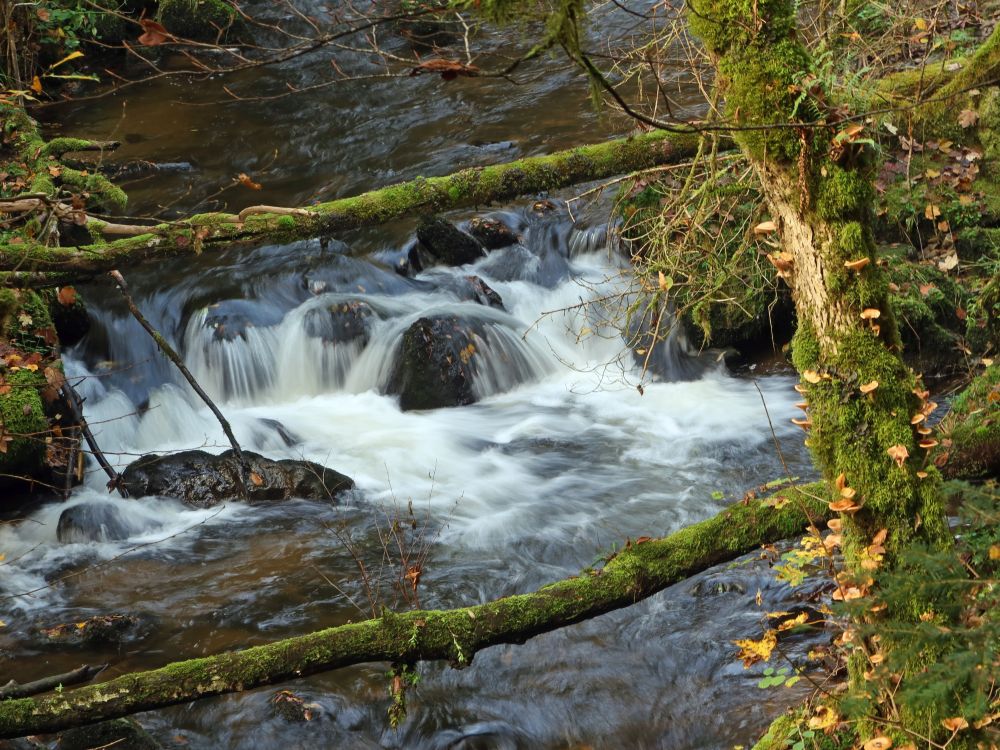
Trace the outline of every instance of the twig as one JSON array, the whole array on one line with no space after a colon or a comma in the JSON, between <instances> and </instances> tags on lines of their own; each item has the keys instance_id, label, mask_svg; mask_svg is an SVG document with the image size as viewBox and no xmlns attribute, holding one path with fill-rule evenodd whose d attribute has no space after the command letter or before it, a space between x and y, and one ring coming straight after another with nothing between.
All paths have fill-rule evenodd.
<instances>
[{"instance_id":1,"label":"twig","mask_svg":"<svg viewBox=\"0 0 1000 750\"><path fill-rule=\"evenodd\" d=\"M108 487L109 491L113 489L118 491L122 498L128 498L129 494L120 476L107 460L100 448L82 413L82 405L78 395L72 385L66 380L61 388L64 399L75 421L79 426L90 448L93 455L109 478Z\"/></svg>"},{"instance_id":2,"label":"twig","mask_svg":"<svg viewBox=\"0 0 1000 750\"><path fill-rule=\"evenodd\" d=\"M245 479L249 471L249 466L226 418L190 372L179 355L160 333L148 322L136 305L128 290L125 280L118 270L113 270L108 273L117 285L132 315L155 341L162 352L178 369L197 394L213 413L223 430L242 469L242 474L239 478L240 489L243 496L247 495Z\"/></svg>"},{"instance_id":3,"label":"twig","mask_svg":"<svg viewBox=\"0 0 1000 750\"><path fill-rule=\"evenodd\" d=\"M46 677L30 682L22 684L12 680L0 687L0 700L26 697L56 689L61 686L74 685L90 681L106 668L108 664L102 664L94 666L83 665L72 671Z\"/></svg>"}]
</instances>

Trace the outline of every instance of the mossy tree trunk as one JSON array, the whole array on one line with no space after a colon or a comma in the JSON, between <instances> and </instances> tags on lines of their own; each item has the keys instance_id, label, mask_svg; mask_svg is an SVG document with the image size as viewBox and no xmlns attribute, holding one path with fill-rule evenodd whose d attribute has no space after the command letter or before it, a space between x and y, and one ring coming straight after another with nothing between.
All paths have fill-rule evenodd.
<instances>
[{"instance_id":1,"label":"mossy tree trunk","mask_svg":"<svg viewBox=\"0 0 1000 750\"><path fill-rule=\"evenodd\" d=\"M902 361L899 334L888 303L888 280L878 260L873 234L874 156L858 123L845 117L825 93L802 81L802 71L810 70L810 57L796 35L795 5L788 0L690 0L689 22L714 60L738 144L758 174L780 238L780 250L769 256L792 289L799 325L793 341L793 361L800 374L806 406L807 443L830 489L833 509L843 508L844 545L851 584L866 595L877 591L875 563L888 570L900 563L900 553L915 541L943 547L950 539L940 499L940 475L927 459L931 442L924 421L932 406L915 376ZM883 616L912 621L920 614L919 601L891 607ZM869 664L862 659L850 662L852 680L859 685Z\"/></svg>"}]
</instances>

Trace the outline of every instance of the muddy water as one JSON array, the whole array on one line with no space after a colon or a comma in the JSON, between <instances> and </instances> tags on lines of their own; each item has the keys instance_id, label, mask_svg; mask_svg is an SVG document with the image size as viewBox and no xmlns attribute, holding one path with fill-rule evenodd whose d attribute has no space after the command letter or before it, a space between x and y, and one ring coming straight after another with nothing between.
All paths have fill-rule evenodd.
<instances>
[{"instance_id":1,"label":"muddy water","mask_svg":"<svg viewBox=\"0 0 1000 750\"><path fill-rule=\"evenodd\" d=\"M385 265L411 238L409 221L339 239L208 255L128 272L140 306L177 347L229 417L243 446L272 456L315 459L355 478L359 489L341 507L298 501L272 506L192 509L171 498L110 500L95 470L67 504L86 506L128 528L125 539L62 543L55 532L64 504L44 505L19 524L0 526L0 550L7 554L0 583L0 671L22 681L92 662L110 661L109 675L268 641L367 616L373 606L408 606L392 583L399 567L385 559L386 533L399 518L401 548L424 563L419 605L450 608L534 588L597 562L629 536L666 534L714 513L747 488L784 474L760 399L763 393L791 472L810 473L800 438L786 420L793 415L791 379L771 376L754 383L726 375L712 356L687 354L681 340L664 347L655 374L641 373L602 309L578 303L633 290L606 232L607 204L582 212L534 212L528 203L494 215L517 230L522 241L463 269L434 269L407 280ZM722 748L749 741L795 693L759 690L759 670L744 670L730 641L756 633L763 611L788 608L810 594L777 583L764 563L752 556L696 577L627 610L510 647L489 649L463 670L422 665L407 720L396 730L387 727L385 664L347 669L288 685L312 707L311 722L290 722L273 712L271 688L146 714L140 721L167 745L201 748L310 747L499 748L623 747ZM265 184L260 194L224 193L231 209L253 202L295 204L354 192L392 181L594 141L617 126L593 112L584 85L557 59L541 61L542 74L516 87L501 81L416 78L333 87L307 97L195 107L222 97L218 82L153 84L65 110L74 131L125 140L120 157L192 162L192 171L130 185L135 211L190 211L240 171ZM225 447L221 430L123 310L110 286L97 282L82 290L92 307L93 330L66 358L103 446L120 466L144 452ZM489 325L503 346L482 353L475 384L480 403L452 409L405 413L384 391L401 333L411 321L435 312ZM135 616L135 624L113 643L69 647L52 645L41 629L113 612ZM374 310L368 339L361 344L324 336L316 316L347 299ZM281 85L281 74L315 82L321 68L303 62L282 71L258 71L228 85L263 92ZM505 309L491 310L455 292L467 274L477 274L501 295ZM386 579L373 593L359 581L358 558ZM810 641L787 644L799 659Z\"/></svg>"}]
</instances>

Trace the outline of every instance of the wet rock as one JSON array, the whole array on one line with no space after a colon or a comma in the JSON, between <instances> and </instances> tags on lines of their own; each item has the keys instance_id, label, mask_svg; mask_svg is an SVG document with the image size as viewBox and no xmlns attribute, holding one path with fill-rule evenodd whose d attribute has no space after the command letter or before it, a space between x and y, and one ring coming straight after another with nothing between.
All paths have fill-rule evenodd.
<instances>
[{"instance_id":1,"label":"wet rock","mask_svg":"<svg viewBox=\"0 0 1000 750\"><path fill-rule=\"evenodd\" d=\"M63 295L54 297L50 305L50 311L53 323L62 346L67 347L75 345L87 334L90 328L90 318L79 294Z\"/></svg>"},{"instance_id":2,"label":"wet rock","mask_svg":"<svg viewBox=\"0 0 1000 750\"><path fill-rule=\"evenodd\" d=\"M498 309L504 309L504 304L501 296L482 279L477 276L466 276L465 279L469 282L475 298L480 304Z\"/></svg>"},{"instance_id":3,"label":"wet rock","mask_svg":"<svg viewBox=\"0 0 1000 750\"><path fill-rule=\"evenodd\" d=\"M439 217L433 217L423 221L417 229L417 237L426 249L437 259L441 262L452 266L459 266L474 262L485 254L480 242L459 229L451 223Z\"/></svg>"},{"instance_id":4,"label":"wet rock","mask_svg":"<svg viewBox=\"0 0 1000 750\"><path fill-rule=\"evenodd\" d=\"M126 509L120 502L108 501L96 503L85 503L66 508L60 515L57 527L57 537L60 542L68 544L77 543L118 541L126 539L145 530L147 526L138 519L128 516Z\"/></svg>"},{"instance_id":5,"label":"wet rock","mask_svg":"<svg viewBox=\"0 0 1000 750\"><path fill-rule=\"evenodd\" d=\"M61 733L58 746L60 750L90 750L94 748L113 747L117 750L161 750L163 746L156 742L135 720L125 719L117 719L88 726L71 729Z\"/></svg>"},{"instance_id":6,"label":"wet rock","mask_svg":"<svg viewBox=\"0 0 1000 750\"><path fill-rule=\"evenodd\" d=\"M206 310L204 323L205 327L212 330L214 341L231 341L241 338L246 340L248 329L256 327L267 327L277 325L283 317L283 311L254 300L234 299L223 301L210 305Z\"/></svg>"},{"instance_id":7,"label":"wet rock","mask_svg":"<svg viewBox=\"0 0 1000 750\"><path fill-rule=\"evenodd\" d=\"M243 499L241 488L241 468L232 450L217 455L196 450L161 456L153 454L142 457L128 466L121 476L131 496L161 495L178 498L196 507L210 507L225 501ZM294 498L336 501L340 494L354 487L353 479L311 461L286 459L276 461L245 450L244 455L249 465L249 475L245 483L248 502L278 501Z\"/></svg>"},{"instance_id":8,"label":"wet rock","mask_svg":"<svg viewBox=\"0 0 1000 750\"><path fill-rule=\"evenodd\" d=\"M148 633L150 622L135 615L121 614L110 614L91 617L85 620L60 624L40 630L46 645L62 647L91 647L116 646L137 640Z\"/></svg>"},{"instance_id":9,"label":"wet rock","mask_svg":"<svg viewBox=\"0 0 1000 750\"><path fill-rule=\"evenodd\" d=\"M480 277L475 275L459 276L449 272L440 270L427 275L426 279L438 291L445 291L455 295L461 301L474 302L487 307L501 310L505 309L502 297Z\"/></svg>"},{"instance_id":10,"label":"wet rock","mask_svg":"<svg viewBox=\"0 0 1000 750\"><path fill-rule=\"evenodd\" d=\"M387 393L399 396L401 410L431 409L472 404L476 401L473 385L474 368L473 359L486 335L485 326L452 315L420 318L407 329L403 336L402 346L387 385Z\"/></svg>"},{"instance_id":11,"label":"wet rock","mask_svg":"<svg viewBox=\"0 0 1000 750\"><path fill-rule=\"evenodd\" d=\"M305 329L308 335L319 338L328 343L345 343L358 342L363 345L368 342L373 324L378 317L369 304L360 300L346 300L334 303L326 307L313 310L306 314L304 322Z\"/></svg>"},{"instance_id":12,"label":"wet rock","mask_svg":"<svg viewBox=\"0 0 1000 750\"><path fill-rule=\"evenodd\" d=\"M471 236L480 242L483 247L489 250L505 247L519 242L519 237L515 231L499 220L485 217L475 217L468 222L468 231Z\"/></svg>"},{"instance_id":13,"label":"wet rock","mask_svg":"<svg viewBox=\"0 0 1000 750\"><path fill-rule=\"evenodd\" d=\"M290 690L285 689L276 692L270 702L276 716L283 718L286 722L295 723L313 720L320 706L315 703L306 703L303 698Z\"/></svg>"}]
</instances>

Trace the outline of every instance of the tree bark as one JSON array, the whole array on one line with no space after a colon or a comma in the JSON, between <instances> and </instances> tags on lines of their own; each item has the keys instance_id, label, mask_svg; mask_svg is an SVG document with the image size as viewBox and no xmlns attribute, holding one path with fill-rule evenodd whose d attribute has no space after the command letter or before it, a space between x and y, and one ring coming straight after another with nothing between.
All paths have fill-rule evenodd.
<instances>
[{"instance_id":1,"label":"tree bark","mask_svg":"<svg viewBox=\"0 0 1000 750\"><path fill-rule=\"evenodd\" d=\"M506 597L483 604L442 611L413 611L328 629L245 650L174 663L159 669L126 675L101 683L49 696L0 701L0 739L51 732L208 697L237 692L355 664L384 661L410 663L422 660L446 660L464 667L478 651L497 644L516 643L638 602L696 573L759 547L797 534L830 514L821 498L825 489L815 484L776 493L786 504L757 500L739 502L713 517L661 539L630 543L599 570L588 570L530 593Z\"/></svg>"},{"instance_id":2,"label":"tree bark","mask_svg":"<svg viewBox=\"0 0 1000 750\"><path fill-rule=\"evenodd\" d=\"M841 585L854 587L869 602L877 593L876 570L894 568L914 542L941 549L951 543L941 497L941 477L927 456L933 445L924 421L935 406L902 359L898 331L888 303L888 280L879 263L873 234L875 157L860 122L846 120L829 95L801 77L813 65L797 34L795 4L789 0L754 3L749 18L741 0L690 0L690 25L714 59L728 117L736 128L735 138L757 174L778 229L781 251L768 256L792 289L799 324L792 343L792 359L803 381L800 386L806 402L808 445L827 484L831 510L841 511L846 572ZM867 681L868 655L889 648L887 640L857 644L847 663L852 685L861 691ZM861 615L865 623L884 617L911 623L922 610L919 602L887 603L881 615ZM940 716L914 723L912 730L935 733ZM925 665L909 664L902 679ZM861 740L871 728L858 726Z\"/></svg>"}]
</instances>

